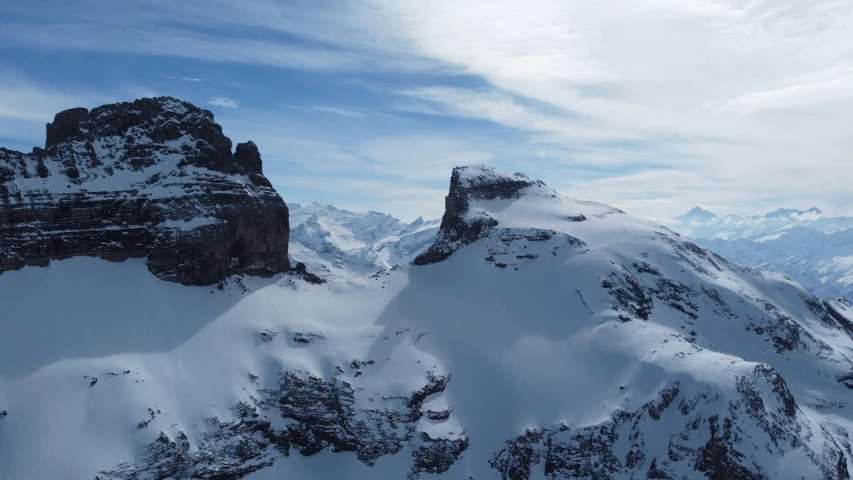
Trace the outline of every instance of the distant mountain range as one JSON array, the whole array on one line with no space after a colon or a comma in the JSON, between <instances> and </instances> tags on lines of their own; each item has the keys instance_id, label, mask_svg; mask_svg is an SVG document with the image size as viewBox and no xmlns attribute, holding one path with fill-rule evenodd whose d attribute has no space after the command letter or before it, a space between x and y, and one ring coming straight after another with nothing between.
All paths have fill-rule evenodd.
<instances>
[{"instance_id":1,"label":"distant mountain range","mask_svg":"<svg viewBox=\"0 0 853 480\"><path fill-rule=\"evenodd\" d=\"M289 206L292 229L290 239L290 254L295 260L305 263L310 270L321 274L332 273L337 275L362 277L394 266L407 264L434 242L441 220L424 221L421 217L409 225L388 214L373 211L357 213L318 203L303 205L291 202Z\"/></svg>"},{"instance_id":2,"label":"distant mountain range","mask_svg":"<svg viewBox=\"0 0 853 480\"><path fill-rule=\"evenodd\" d=\"M754 239L766 235L776 235L796 226L800 226L825 233L831 233L853 227L853 217L828 217L819 209L814 207L804 210L782 208L762 215L755 215L743 217L731 214L720 217L714 213L699 207L695 207L683 215L676 217L670 222L663 222L674 230L696 239L713 239L717 238L725 240Z\"/></svg>"},{"instance_id":3,"label":"distant mountain range","mask_svg":"<svg viewBox=\"0 0 853 480\"><path fill-rule=\"evenodd\" d=\"M677 232L694 239L697 243L741 264L761 270L779 272L801 283L821 297L853 299L853 227L853 217L828 217L818 208L803 210L782 208L765 214L742 217L734 215L721 216L699 207L695 207L684 214L664 223ZM352 212L316 202L308 205L290 203L291 233L290 254L294 262L304 262L312 272L354 278L372 274L379 270L409 263L434 243L441 220L424 221L421 217L409 225L388 214L377 212Z\"/></svg>"},{"instance_id":4,"label":"distant mountain range","mask_svg":"<svg viewBox=\"0 0 853 480\"><path fill-rule=\"evenodd\" d=\"M780 272L803 284L819 296L853 298L853 217L827 217L818 207L805 210L791 209L780 209L766 214L743 217L732 215L719 216L697 206L688 212L665 223L674 230L692 238L700 244L722 255L742 264L763 270Z\"/></svg>"}]
</instances>

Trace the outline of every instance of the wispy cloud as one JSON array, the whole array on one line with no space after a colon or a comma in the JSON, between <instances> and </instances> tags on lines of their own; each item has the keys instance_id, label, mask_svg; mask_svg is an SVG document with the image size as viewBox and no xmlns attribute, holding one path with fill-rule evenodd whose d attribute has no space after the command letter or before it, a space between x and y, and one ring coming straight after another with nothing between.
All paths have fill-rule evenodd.
<instances>
[{"instance_id":1,"label":"wispy cloud","mask_svg":"<svg viewBox=\"0 0 853 480\"><path fill-rule=\"evenodd\" d=\"M853 4L844 0L759 2L718 1L712 2L631 1L619 0L605 8L594 2L535 0L523 4L511 1L445 0L417 3L391 0L379 2L398 19L394 29L422 54L483 78L490 87L480 90L443 85L402 89L396 93L425 103L405 104L435 114L484 120L529 133L528 140L559 154L543 156L536 170L569 179L562 184L570 190L601 195L606 181L631 182L632 188L614 188L607 200L630 205L635 213L665 216L678 211L678 205L692 204L697 192L708 191L708 197L726 198L729 204L786 202L785 198L819 197L823 204L838 201L844 188L829 172L841 170L853 176L853 164L842 159L853 154L844 115L853 108L851 73L853 42L848 23L853 16ZM623 166L625 173L609 171L595 183L577 178L578 168L585 172L598 165ZM635 173L638 166L649 174ZM777 185L786 185L782 196ZM711 186L702 181L714 177Z\"/></svg>"},{"instance_id":2,"label":"wispy cloud","mask_svg":"<svg viewBox=\"0 0 853 480\"><path fill-rule=\"evenodd\" d=\"M216 115L225 130L234 141L252 140L259 145L264 162L264 171L287 200L302 202L320 201L355 210L371 209L387 212L402 218L437 217L441 214L452 168L458 165L476 163L495 163L496 157L492 149L500 149L501 141L486 142L481 138L454 136L432 131L396 131L378 128L365 133L360 131L348 133L350 129L326 131L305 121L305 117L280 110L274 115L249 109L241 110ZM340 120L348 125L348 116ZM392 124L397 120L385 119Z\"/></svg>"},{"instance_id":3,"label":"wispy cloud","mask_svg":"<svg viewBox=\"0 0 853 480\"><path fill-rule=\"evenodd\" d=\"M188 81L240 64L303 70L318 82L293 82L299 94L323 84L332 94L323 97L282 99L262 110L269 122L281 122L272 111L290 102L288 130L256 121L245 135L263 131L265 156L286 158L305 175L326 175L330 180L362 174L383 175L401 184L419 188L419 175L438 183L452 164L485 161L515 165L572 195L610 201L641 215L668 216L704 198L727 202L734 211L747 202L757 209L772 209L805 197L821 207L853 208L848 186L841 179L853 176L853 145L849 133L849 112L853 110L853 36L848 32L853 6L849 0L708 1L616 0L607 4L569 0L436 0L427 2L372 0L293 2L208 0L166 1L32 0L25 5L0 5L0 15L11 19L0 32L0 41L15 46L185 58L200 65L172 78ZM234 99L214 97L209 104L232 109L216 116L219 120L249 112ZM362 87L366 97L350 102L336 88ZM13 103L0 102L5 115L30 115ZM249 88L226 90L255 106ZM483 136L471 138L459 126L477 125ZM395 111L396 123L385 122L377 112Z\"/></svg>"},{"instance_id":4,"label":"wispy cloud","mask_svg":"<svg viewBox=\"0 0 853 480\"><path fill-rule=\"evenodd\" d=\"M301 105L287 104L282 107L292 110L307 112L319 112L343 117L354 118L362 118L367 116L367 112L343 106L319 105Z\"/></svg>"},{"instance_id":5,"label":"wispy cloud","mask_svg":"<svg viewBox=\"0 0 853 480\"><path fill-rule=\"evenodd\" d=\"M787 79L759 90L749 92L727 100L719 105L710 104L709 108L715 108L722 112L731 112L743 114L755 113L763 111L771 111L792 110L815 107L819 107L824 104L853 99L853 67L846 68L833 68L826 71L817 72L793 79Z\"/></svg>"},{"instance_id":6,"label":"wispy cloud","mask_svg":"<svg viewBox=\"0 0 853 480\"><path fill-rule=\"evenodd\" d=\"M450 172L454 166L487 163L494 159L494 154L486 150L480 150L478 146L462 140L426 133L411 133L406 135L377 137L359 144L355 149L356 153L365 159L364 165L375 173L393 176L406 185L414 181L433 180L442 182L449 179Z\"/></svg>"},{"instance_id":7,"label":"wispy cloud","mask_svg":"<svg viewBox=\"0 0 853 480\"><path fill-rule=\"evenodd\" d=\"M239 108L240 104L240 100L232 99L225 97L213 97L205 103L215 106L226 108L234 109Z\"/></svg>"},{"instance_id":8,"label":"wispy cloud","mask_svg":"<svg viewBox=\"0 0 853 480\"><path fill-rule=\"evenodd\" d=\"M350 117L363 117L366 115L361 112L349 109L327 106L316 105L309 107L313 110L332 114L341 116Z\"/></svg>"},{"instance_id":9,"label":"wispy cloud","mask_svg":"<svg viewBox=\"0 0 853 480\"><path fill-rule=\"evenodd\" d=\"M184 76L180 77L172 76L162 76L161 78L169 80L174 80L179 79L183 81L192 82L201 82L205 81L204 79L196 77L190 77Z\"/></svg>"},{"instance_id":10,"label":"wispy cloud","mask_svg":"<svg viewBox=\"0 0 853 480\"><path fill-rule=\"evenodd\" d=\"M63 2L48 0L33 0L27 4L25 20L4 25L0 37L10 44L26 44L55 49L140 54L311 70L388 71L436 69L440 64L409 53L405 45L391 39L380 27L384 19L366 14L377 8L366 1L340 3L327 0L315 2L275 2L264 0L237 2L225 0L187 0L182 2L123 0L104 2L97 0L70 0ZM0 13L14 14L24 9L18 5L0 6ZM133 26L128 26L126 18L134 18Z\"/></svg>"}]
</instances>

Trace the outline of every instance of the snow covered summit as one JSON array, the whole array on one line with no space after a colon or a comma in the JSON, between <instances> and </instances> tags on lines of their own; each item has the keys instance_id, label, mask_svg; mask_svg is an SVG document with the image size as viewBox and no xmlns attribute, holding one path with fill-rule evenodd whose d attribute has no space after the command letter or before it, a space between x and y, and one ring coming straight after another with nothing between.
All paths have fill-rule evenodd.
<instances>
[{"instance_id":1,"label":"snow covered summit","mask_svg":"<svg viewBox=\"0 0 853 480\"><path fill-rule=\"evenodd\" d=\"M682 215L674 218L674 220L685 223L704 222L709 222L719 218L714 213L697 206Z\"/></svg>"},{"instance_id":2,"label":"snow covered summit","mask_svg":"<svg viewBox=\"0 0 853 480\"><path fill-rule=\"evenodd\" d=\"M535 230L544 225L561 225L567 222L581 222L587 218L581 211L600 216L624 212L605 205L575 201L562 197L539 180L533 180L521 173L507 174L485 165L456 167L452 173L449 193L445 200L445 211L435 244L413 261L418 266L445 260L456 250L481 238L495 228L526 228Z\"/></svg>"}]
</instances>

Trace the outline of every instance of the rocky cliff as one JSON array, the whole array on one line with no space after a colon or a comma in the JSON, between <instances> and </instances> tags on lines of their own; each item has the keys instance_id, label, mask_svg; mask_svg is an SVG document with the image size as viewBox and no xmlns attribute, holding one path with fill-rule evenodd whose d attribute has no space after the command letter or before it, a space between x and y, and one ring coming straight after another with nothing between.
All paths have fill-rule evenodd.
<instances>
[{"instance_id":1,"label":"rocky cliff","mask_svg":"<svg viewBox=\"0 0 853 480\"><path fill-rule=\"evenodd\" d=\"M235 151L211 112L167 96L98 107L90 111L82 107L60 112L46 128L45 148L23 153L0 148L0 273L28 266L45 266L51 261L76 256L92 256L114 261L146 257L148 269L161 279L188 285L209 285L237 273L265 276L288 270L288 208L262 173L262 159L254 142L237 144Z\"/></svg>"},{"instance_id":2,"label":"rocky cliff","mask_svg":"<svg viewBox=\"0 0 853 480\"><path fill-rule=\"evenodd\" d=\"M471 202L501 200L508 202L519 199L525 193L538 197L555 198L558 194L549 188L541 180L534 180L521 173L509 175L498 171L487 165L463 166L454 168L451 177L449 192L445 199L445 211L435 243L412 262L416 265L424 265L439 262L447 258L455 251L482 238L494 227L498 226L499 222L485 210L471 207ZM575 218L569 218L570 222L585 220L581 215Z\"/></svg>"}]
</instances>

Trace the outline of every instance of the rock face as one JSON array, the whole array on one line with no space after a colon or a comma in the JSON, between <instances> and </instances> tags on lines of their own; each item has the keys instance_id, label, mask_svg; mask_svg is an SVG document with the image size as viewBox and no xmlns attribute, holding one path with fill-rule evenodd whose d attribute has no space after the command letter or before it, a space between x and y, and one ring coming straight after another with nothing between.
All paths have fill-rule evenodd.
<instances>
[{"instance_id":1,"label":"rock face","mask_svg":"<svg viewBox=\"0 0 853 480\"><path fill-rule=\"evenodd\" d=\"M265 276L288 270L289 209L263 175L260 153L253 142L239 144L232 155L232 143L208 111L169 97L158 97L98 107L90 111L82 107L61 112L47 125L45 146L27 154L0 148L0 273L28 266L46 266L50 261L83 255L115 261L146 257L149 270L161 279L188 285L209 285L237 273Z\"/></svg>"},{"instance_id":2,"label":"rock face","mask_svg":"<svg viewBox=\"0 0 853 480\"><path fill-rule=\"evenodd\" d=\"M449 192L445 199L445 210L436 242L427 251L415 258L414 265L424 265L441 261L448 257L456 250L477 240L492 227L497 226L498 222L484 211L469 211L470 201L503 199L511 200L520 198L523 190L529 187L538 187L540 195L557 195L546 187L542 181L529 179L526 175L518 173L509 176L495 171L491 166L482 166L464 166L454 168L451 177Z\"/></svg>"},{"instance_id":3,"label":"rock face","mask_svg":"<svg viewBox=\"0 0 853 480\"><path fill-rule=\"evenodd\" d=\"M444 392L450 377L429 374L426 385L401 400L400 408L368 409L356 407L356 391L350 383L332 378L327 381L295 371L286 371L281 374L276 388L261 391L261 398L239 403L232 409L235 419L225 422L213 417L204 420L206 432L195 447L183 431L173 439L161 431L156 440L145 446L141 461L124 463L113 469L100 472L94 480L122 480L163 479L186 480L202 478L240 479L258 470L269 467L295 451L304 456L311 456L327 450L334 452L354 452L357 459L372 467L380 457L397 454L407 445L412 449L412 467L406 478L417 480L421 473L445 473L468 449L469 439L464 434L433 437L418 428L418 422L424 416L423 405L426 397ZM151 410L151 420L140 422L137 429L145 429L158 414ZM284 428L276 428L275 423L281 420L288 422Z\"/></svg>"},{"instance_id":4,"label":"rock face","mask_svg":"<svg viewBox=\"0 0 853 480\"><path fill-rule=\"evenodd\" d=\"M693 471L694 477L737 480L760 480L774 477L766 471L767 457L802 453L804 463L815 465L824 479L850 479L844 450L848 448L833 437L846 438L847 432L836 424L814 425L797 404L784 381L775 370L760 363L737 377L735 393L727 399L724 389L716 386L697 392L682 392L678 379L659 391L657 397L633 412L621 411L602 424L573 429L564 424L548 429L530 430L505 444L505 448L490 460L490 465L499 472L503 480L529 480L536 469L544 468L545 477L551 479L594 478L598 479L637 478L673 480L684 477L681 473ZM647 445L668 437L664 456L651 456ZM809 443L815 433L821 437L821 442ZM667 431L667 425L682 425L673 432Z\"/></svg>"}]
</instances>

